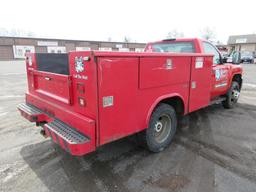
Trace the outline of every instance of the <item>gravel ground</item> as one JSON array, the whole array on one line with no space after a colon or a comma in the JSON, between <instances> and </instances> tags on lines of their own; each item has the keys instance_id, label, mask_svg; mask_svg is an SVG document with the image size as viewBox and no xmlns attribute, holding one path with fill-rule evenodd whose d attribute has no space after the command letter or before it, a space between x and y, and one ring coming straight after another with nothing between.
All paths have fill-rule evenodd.
<instances>
[{"instance_id":1,"label":"gravel ground","mask_svg":"<svg viewBox=\"0 0 256 192\"><path fill-rule=\"evenodd\" d=\"M209 192L213 191L228 192L256 191L256 65L244 65L244 85L238 106L230 110L225 110L219 105L214 105L193 113L185 117L171 146L161 153L153 154L135 144L132 138L123 139L101 147L95 152L83 157L73 157L66 153L48 139L44 139L39 133L39 129L21 117L16 109L16 105L23 102L26 89L26 77L23 61L14 62L0 62L0 83L1 87L0 100L0 191L16 192L53 191L105 191L109 192L116 191L126 192L131 191L156 191Z\"/></svg>"}]
</instances>

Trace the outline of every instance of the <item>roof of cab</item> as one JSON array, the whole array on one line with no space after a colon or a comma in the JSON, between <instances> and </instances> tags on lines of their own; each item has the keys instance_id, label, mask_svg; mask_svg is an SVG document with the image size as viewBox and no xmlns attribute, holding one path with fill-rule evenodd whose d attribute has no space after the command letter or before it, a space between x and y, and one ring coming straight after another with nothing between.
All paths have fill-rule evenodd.
<instances>
[{"instance_id":1,"label":"roof of cab","mask_svg":"<svg viewBox=\"0 0 256 192\"><path fill-rule=\"evenodd\" d=\"M148 44L162 43L166 42L170 42L174 41L178 42L193 41L202 41L202 39L198 38L170 38L168 39L169 38L158 41L150 42Z\"/></svg>"}]
</instances>

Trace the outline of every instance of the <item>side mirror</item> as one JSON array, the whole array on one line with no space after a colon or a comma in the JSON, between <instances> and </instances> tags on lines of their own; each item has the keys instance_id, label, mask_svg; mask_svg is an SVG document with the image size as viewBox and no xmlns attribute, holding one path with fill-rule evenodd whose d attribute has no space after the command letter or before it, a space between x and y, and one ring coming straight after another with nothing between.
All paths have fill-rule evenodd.
<instances>
[{"instance_id":1,"label":"side mirror","mask_svg":"<svg viewBox=\"0 0 256 192\"><path fill-rule=\"evenodd\" d=\"M241 53L236 51L234 53L233 51L232 58L232 63L235 64L240 64L241 62Z\"/></svg>"}]
</instances>

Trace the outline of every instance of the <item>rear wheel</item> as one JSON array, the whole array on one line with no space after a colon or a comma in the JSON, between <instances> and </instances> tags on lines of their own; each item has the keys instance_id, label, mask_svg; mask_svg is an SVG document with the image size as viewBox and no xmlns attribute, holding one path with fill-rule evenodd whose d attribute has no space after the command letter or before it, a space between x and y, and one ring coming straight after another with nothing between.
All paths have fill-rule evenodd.
<instances>
[{"instance_id":1,"label":"rear wheel","mask_svg":"<svg viewBox=\"0 0 256 192\"><path fill-rule=\"evenodd\" d=\"M153 152L159 152L161 151L170 144L176 131L177 124L177 120L176 113L173 107L167 104L161 103L156 107L151 116L148 129L144 132L145 134L145 142L149 150Z\"/></svg>"},{"instance_id":2,"label":"rear wheel","mask_svg":"<svg viewBox=\"0 0 256 192\"><path fill-rule=\"evenodd\" d=\"M239 98L240 92L240 87L238 82L234 81L233 81L229 90L227 93L226 98L226 100L222 103L224 107L225 108L229 109L234 107L236 104Z\"/></svg>"}]
</instances>

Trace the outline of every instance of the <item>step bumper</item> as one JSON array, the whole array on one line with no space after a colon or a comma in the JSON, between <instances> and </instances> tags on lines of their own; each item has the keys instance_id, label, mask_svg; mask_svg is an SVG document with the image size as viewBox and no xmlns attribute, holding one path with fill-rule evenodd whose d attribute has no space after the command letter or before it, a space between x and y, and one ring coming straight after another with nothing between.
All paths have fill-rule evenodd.
<instances>
[{"instance_id":1,"label":"step bumper","mask_svg":"<svg viewBox=\"0 0 256 192\"><path fill-rule=\"evenodd\" d=\"M71 155L80 156L84 155L95 150L95 123L92 123L92 119L90 122L84 121L80 123L83 125L82 129L85 130L85 129L92 130L94 134L86 135L83 131L83 133L77 128L71 126L66 123L55 117L50 116L35 106L30 104L25 103L17 106L18 110L20 111L22 116L27 119L31 122L42 123L41 125L45 133L45 136L53 138L51 139L62 148L71 154Z\"/></svg>"},{"instance_id":2,"label":"step bumper","mask_svg":"<svg viewBox=\"0 0 256 192\"><path fill-rule=\"evenodd\" d=\"M31 122L43 122L48 120L49 118L46 114L41 111L41 110L34 106L26 103L22 103L17 106L17 108L20 112L22 116Z\"/></svg>"},{"instance_id":3,"label":"step bumper","mask_svg":"<svg viewBox=\"0 0 256 192\"><path fill-rule=\"evenodd\" d=\"M55 120L49 123L43 125L46 135L51 137L54 142L59 145L65 150L70 153L70 154L79 156L88 153L88 147L87 147L90 142L90 138L79 132L77 130L61 121L57 119L55 119Z\"/></svg>"}]
</instances>

